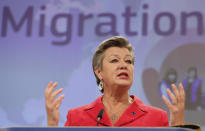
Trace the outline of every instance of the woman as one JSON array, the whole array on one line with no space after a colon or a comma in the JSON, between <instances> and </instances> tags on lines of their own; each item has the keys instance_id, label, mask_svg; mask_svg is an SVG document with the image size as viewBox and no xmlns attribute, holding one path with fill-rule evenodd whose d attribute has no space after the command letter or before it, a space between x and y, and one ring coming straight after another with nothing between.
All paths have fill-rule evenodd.
<instances>
[{"instance_id":1,"label":"woman","mask_svg":"<svg viewBox=\"0 0 205 131\"><path fill-rule=\"evenodd\" d=\"M186 104L186 109L191 110L200 110L202 109L201 105L202 107L202 100L201 102L202 96L202 80L198 77L197 68L195 67L190 67L187 72L187 76L188 77L184 78L183 83L187 98L185 102Z\"/></svg>"},{"instance_id":2,"label":"woman","mask_svg":"<svg viewBox=\"0 0 205 131\"><path fill-rule=\"evenodd\" d=\"M135 96L133 95L129 96L128 93L133 81L134 65L134 59L133 48L126 38L119 36L115 36L102 42L96 51L93 58L93 69L95 76L97 80L97 83L104 95L101 96L91 104L83 106L73 109L69 110L66 121L65 126L128 126L132 127L147 126L168 126L169 124L166 112L160 109L146 105ZM173 93L167 88L167 92L173 102L171 104L165 96L162 96L163 99L170 111L170 121L172 126L184 124L184 106L185 96L182 84L179 84L179 91L176 86L172 84ZM64 95L62 95L57 98L55 98L58 94L62 92L62 89L55 91L54 90L57 85L57 82L54 83L50 82L47 87L45 91L46 105L48 124L48 126L57 126L59 119L59 108Z\"/></svg>"},{"instance_id":3,"label":"woman","mask_svg":"<svg viewBox=\"0 0 205 131\"><path fill-rule=\"evenodd\" d=\"M170 99L167 93L166 92L167 87L168 89L172 90L171 87L171 85L176 83L177 81L177 71L173 68L171 68L167 70L164 76L163 80L161 80L159 90L159 92L162 97L162 95L166 96L170 101Z\"/></svg>"}]
</instances>

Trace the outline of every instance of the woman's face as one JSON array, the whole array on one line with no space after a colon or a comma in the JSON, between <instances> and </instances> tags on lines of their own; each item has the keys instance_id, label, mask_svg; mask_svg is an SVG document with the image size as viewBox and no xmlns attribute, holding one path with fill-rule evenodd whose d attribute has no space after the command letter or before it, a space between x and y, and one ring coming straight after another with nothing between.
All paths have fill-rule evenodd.
<instances>
[{"instance_id":1,"label":"woman's face","mask_svg":"<svg viewBox=\"0 0 205 131\"><path fill-rule=\"evenodd\" d=\"M176 78L176 75L172 73L173 74L169 74L168 77L170 82L175 83L176 81L175 82Z\"/></svg>"},{"instance_id":2,"label":"woman's face","mask_svg":"<svg viewBox=\"0 0 205 131\"><path fill-rule=\"evenodd\" d=\"M190 72L189 70L188 77L189 78L195 78L195 74L196 76L195 71L196 70L191 70Z\"/></svg>"},{"instance_id":3,"label":"woman's face","mask_svg":"<svg viewBox=\"0 0 205 131\"><path fill-rule=\"evenodd\" d=\"M124 48L115 47L111 47L107 49L104 54L104 58L102 62L102 69L99 73L98 77L103 81L103 84L109 87L115 86L126 87L131 87L133 80L134 65L133 64L133 58L131 54L128 49Z\"/></svg>"}]
</instances>

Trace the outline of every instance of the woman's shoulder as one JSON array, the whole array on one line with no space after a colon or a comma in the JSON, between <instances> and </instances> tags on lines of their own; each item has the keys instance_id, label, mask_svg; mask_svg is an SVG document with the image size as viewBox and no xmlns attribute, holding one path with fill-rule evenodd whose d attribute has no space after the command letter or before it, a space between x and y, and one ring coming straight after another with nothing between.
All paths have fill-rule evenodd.
<instances>
[{"instance_id":1,"label":"woman's shoulder","mask_svg":"<svg viewBox=\"0 0 205 131\"><path fill-rule=\"evenodd\" d=\"M102 96L99 97L91 103L89 104L84 105L77 107L69 109L68 113L69 112L72 113L78 113L86 111L96 107L101 107L102 105L102 101L101 103Z\"/></svg>"},{"instance_id":2,"label":"woman's shoulder","mask_svg":"<svg viewBox=\"0 0 205 131\"><path fill-rule=\"evenodd\" d=\"M149 124L153 125L154 126L168 126L169 124L168 119L167 112L162 109L160 109L160 108L148 105L142 102L138 97L134 96L134 101L136 104L137 108L141 110L143 113L144 111L144 120L147 120Z\"/></svg>"},{"instance_id":3,"label":"woman's shoulder","mask_svg":"<svg viewBox=\"0 0 205 131\"><path fill-rule=\"evenodd\" d=\"M156 112L160 113L164 113L162 114L166 113L166 111L160 108L153 106L148 105L141 101L138 97L133 95L134 99L134 102L136 102L140 109L147 112L158 113Z\"/></svg>"},{"instance_id":4,"label":"woman's shoulder","mask_svg":"<svg viewBox=\"0 0 205 131\"><path fill-rule=\"evenodd\" d=\"M102 107L101 97L100 97L95 100L95 101L90 104L85 105L74 108L68 110L67 116L67 120L65 124L65 126L81 126L94 125L96 124L95 120L97 117L97 115L99 111Z\"/></svg>"},{"instance_id":5,"label":"woman's shoulder","mask_svg":"<svg viewBox=\"0 0 205 131\"><path fill-rule=\"evenodd\" d=\"M69 109L68 112L72 113L76 112L75 113L81 112L89 108L90 104L85 104L87 105L84 105L77 107Z\"/></svg>"}]
</instances>

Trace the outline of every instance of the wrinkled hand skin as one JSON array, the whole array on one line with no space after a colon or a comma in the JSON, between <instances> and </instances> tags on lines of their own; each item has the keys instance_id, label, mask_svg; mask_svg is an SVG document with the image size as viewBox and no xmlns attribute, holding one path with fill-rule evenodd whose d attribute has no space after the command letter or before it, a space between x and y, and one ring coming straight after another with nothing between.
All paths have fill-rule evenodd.
<instances>
[{"instance_id":1,"label":"wrinkled hand skin","mask_svg":"<svg viewBox=\"0 0 205 131\"><path fill-rule=\"evenodd\" d=\"M55 87L56 88L58 84L57 82L53 83L52 82L51 80L45 90L45 101L47 116L47 122L48 126L58 126L59 120L59 108L62 102L62 100L64 97L64 95L62 95L56 98L56 96L60 94L63 90L63 88L61 88L55 91Z\"/></svg>"},{"instance_id":2,"label":"wrinkled hand skin","mask_svg":"<svg viewBox=\"0 0 205 131\"><path fill-rule=\"evenodd\" d=\"M168 89L166 90L171 100L171 104L169 101L163 94L162 98L163 100L167 106L169 110L170 114L170 118L171 126L182 125L184 124L184 117L185 101L185 94L184 89L182 83L179 84L179 89L173 84L171 85L173 92L172 92Z\"/></svg>"}]
</instances>

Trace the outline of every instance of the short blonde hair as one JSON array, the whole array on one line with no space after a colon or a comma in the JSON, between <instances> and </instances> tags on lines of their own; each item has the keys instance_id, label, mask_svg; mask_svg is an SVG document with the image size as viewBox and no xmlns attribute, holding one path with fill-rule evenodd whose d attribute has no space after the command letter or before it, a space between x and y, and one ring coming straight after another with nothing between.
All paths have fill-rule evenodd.
<instances>
[{"instance_id":1,"label":"short blonde hair","mask_svg":"<svg viewBox=\"0 0 205 131\"><path fill-rule=\"evenodd\" d=\"M100 68L98 69L102 70L102 62L104 58L104 54L105 50L106 50L111 47L117 47L124 48L128 49L131 54L132 54L133 58L133 65L134 63L134 49L133 47L125 37L121 36L115 36L110 38L109 38L103 41L99 46L95 52L92 60L92 65L94 74L96 78L97 85L99 85L100 81L100 80L96 75L94 71L96 68ZM100 91L103 93L103 90Z\"/></svg>"}]
</instances>

